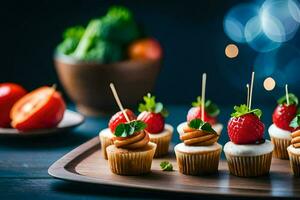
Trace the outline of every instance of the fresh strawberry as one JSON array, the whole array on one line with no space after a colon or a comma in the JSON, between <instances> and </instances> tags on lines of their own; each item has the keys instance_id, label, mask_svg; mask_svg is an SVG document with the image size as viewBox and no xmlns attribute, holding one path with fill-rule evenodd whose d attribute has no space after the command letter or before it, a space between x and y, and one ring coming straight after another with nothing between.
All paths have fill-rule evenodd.
<instances>
[{"instance_id":1,"label":"fresh strawberry","mask_svg":"<svg viewBox=\"0 0 300 200\"><path fill-rule=\"evenodd\" d=\"M192 121L194 119L201 119L201 107L193 107L188 111L187 120L188 122ZM208 115L206 111L204 111L204 121L207 122L212 125L217 123L217 121L216 117L212 117Z\"/></svg>"},{"instance_id":2,"label":"fresh strawberry","mask_svg":"<svg viewBox=\"0 0 300 200\"><path fill-rule=\"evenodd\" d=\"M145 95L144 98L143 98L145 102L144 104L139 104L139 111L141 112L138 117L138 121L139 119L147 124L147 126L145 130L153 134L162 132L164 129L165 123L165 119L164 119L168 114L166 110L161 102L156 102L155 100L155 96L151 96L149 92L146 97Z\"/></svg>"},{"instance_id":3,"label":"fresh strawberry","mask_svg":"<svg viewBox=\"0 0 300 200\"><path fill-rule=\"evenodd\" d=\"M246 105L242 105L240 106L235 106L234 108L236 112L235 112L230 116L232 116L228 123L227 130L228 128L228 134L231 141L236 144L252 144L261 141L263 138L264 128L265 128L264 124L260 121L260 117L262 113L259 109L257 109L249 110L247 106Z\"/></svg>"},{"instance_id":4,"label":"fresh strawberry","mask_svg":"<svg viewBox=\"0 0 300 200\"><path fill-rule=\"evenodd\" d=\"M220 111L216 104L212 103L212 101L208 100L205 102L204 117L204 121L209 123L212 125L217 123L217 116L219 115ZM187 121L189 122L194 119L201 119L201 97L199 96L196 101L192 103L192 107L193 106L188 112L187 117Z\"/></svg>"},{"instance_id":5,"label":"fresh strawberry","mask_svg":"<svg viewBox=\"0 0 300 200\"><path fill-rule=\"evenodd\" d=\"M294 128L290 126L291 121L293 120L297 113L298 98L293 94L291 93L290 92L288 96L289 100L289 106L287 103L286 96L281 97L278 101L278 105L275 109L272 116L273 122L276 126L280 128L285 130L292 131L294 130Z\"/></svg>"},{"instance_id":6,"label":"fresh strawberry","mask_svg":"<svg viewBox=\"0 0 300 200\"><path fill-rule=\"evenodd\" d=\"M163 131L164 130L165 120L163 116L159 113L155 113L146 111L142 111L144 112L140 113L137 119L142 121L146 123L147 125L146 130L150 133L159 133Z\"/></svg>"},{"instance_id":7,"label":"fresh strawberry","mask_svg":"<svg viewBox=\"0 0 300 200\"><path fill-rule=\"evenodd\" d=\"M120 123L124 123L127 122L127 121L122 111L120 111L118 112L112 116L110 120L108 125L112 133L114 133L116 128ZM130 110L129 109L125 109L125 111L130 121L136 119L136 115Z\"/></svg>"}]
</instances>

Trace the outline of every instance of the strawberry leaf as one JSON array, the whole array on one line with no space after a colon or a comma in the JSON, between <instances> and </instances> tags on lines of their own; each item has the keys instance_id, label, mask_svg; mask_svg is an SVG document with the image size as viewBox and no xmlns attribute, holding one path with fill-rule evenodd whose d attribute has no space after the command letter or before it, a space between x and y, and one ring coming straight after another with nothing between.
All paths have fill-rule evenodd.
<instances>
[{"instance_id":1,"label":"strawberry leaf","mask_svg":"<svg viewBox=\"0 0 300 200\"><path fill-rule=\"evenodd\" d=\"M188 125L191 128L199 130L203 130L203 131L212 133L216 133L214 129L213 129L209 123L205 122L204 122L200 119L196 118L196 119L191 120Z\"/></svg>"},{"instance_id":2,"label":"strawberry leaf","mask_svg":"<svg viewBox=\"0 0 300 200\"><path fill-rule=\"evenodd\" d=\"M144 122L137 120L126 123L122 123L117 126L114 134L118 137L127 137L132 135L137 132L139 132L145 129L146 128L146 124Z\"/></svg>"},{"instance_id":3,"label":"strawberry leaf","mask_svg":"<svg viewBox=\"0 0 300 200\"><path fill-rule=\"evenodd\" d=\"M300 126L300 114L297 114L290 123L290 127L292 127L296 129L297 128Z\"/></svg>"},{"instance_id":4,"label":"strawberry leaf","mask_svg":"<svg viewBox=\"0 0 300 200\"><path fill-rule=\"evenodd\" d=\"M234 106L235 113L234 111L231 115L231 117L240 117L244 115L252 113L256 115L259 119L261 117L262 113L263 112L259 109L255 109L249 110L249 108L244 104L243 104L239 106Z\"/></svg>"},{"instance_id":5,"label":"strawberry leaf","mask_svg":"<svg viewBox=\"0 0 300 200\"><path fill-rule=\"evenodd\" d=\"M159 113L164 117L167 117L168 115L168 114L167 110L166 110L161 102L156 102L155 99L157 97L151 95L149 92L146 97L145 95L143 98L145 103L140 103L138 108L139 112L148 111L148 112Z\"/></svg>"},{"instance_id":6,"label":"strawberry leaf","mask_svg":"<svg viewBox=\"0 0 300 200\"><path fill-rule=\"evenodd\" d=\"M292 104L298 105L298 99L296 95L292 93L289 93L288 96L290 106ZM287 103L287 99L285 94L283 97L282 95L282 97L278 99L277 103L280 104L285 104Z\"/></svg>"},{"instance_id":7,"label":"strawberry leaf","mask_svg":"<svg viewBox=\"0 0 300 200\"><path fill-rule=\"evenodd\" d=\"M207 100L205 103L205 110L209 116L214 117L218 116L220 112L220 110L217 105L210 100ZM198 96L195 102L192 102L192 106L195 107L201 107L201 98L202 97Z\"/></svg>"}]
</instances>

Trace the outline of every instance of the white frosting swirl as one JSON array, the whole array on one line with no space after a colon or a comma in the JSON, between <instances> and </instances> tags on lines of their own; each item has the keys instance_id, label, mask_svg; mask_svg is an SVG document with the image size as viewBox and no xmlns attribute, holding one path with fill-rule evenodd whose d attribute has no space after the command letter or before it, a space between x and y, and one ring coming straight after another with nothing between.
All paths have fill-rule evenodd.
<instances>
[{"instance_id":1,"label":"white frosting swirl","mask_svg":"<svg viewBox=\"0 0 300 200\"><path fill-rule=\"evenodd\" d=\"M281 139L285 139L290 140L292 139L291 134L291 132L286 130L284 130L278 127L274 124L273 124L269 127L268 131L270 136L273 137Z\"/></svg>"},{"instance_id":2,"label":"white frosting swirl","mask_svg":"<svg viewBox=\"0 0 300 200\"><path fill-rule=\"evenodd\" d=\"M269 140L265 140L265 142L261 144L241 144L243 145L235 144L230 141L225 144L224 148L224 152L234 156L256 156L266 154L272 152L274 148L274 146Z\"/></svg>"}]
</instances>

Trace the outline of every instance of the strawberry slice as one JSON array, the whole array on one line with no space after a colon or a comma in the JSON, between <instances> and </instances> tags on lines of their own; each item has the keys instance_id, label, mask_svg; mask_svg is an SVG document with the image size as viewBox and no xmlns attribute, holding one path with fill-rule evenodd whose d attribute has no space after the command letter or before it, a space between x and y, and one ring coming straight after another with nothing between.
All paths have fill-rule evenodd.
<instances>
[{"instance_id":1,"label":"strawberry slice","mask_svg":"<svg viewBox=\"0 0 300 200\"><path fill-rule=\"evenodd\" d=\"M263 140L263 135L265 126L264 125L260 120L260 118L262 114L261 110L257 109L249 110L247 106L245 105L241 105L239 106L235 106L234 108L235 112L230 115L232 116L230 119L227 126L228 134L231 141L236 144L253 144L259 142Z\"/></svg>"},{"instance_id":2,"label":"strawberry slice","mask_svg":"<svg viewBox=\"0 0 300 200\"><path fill-rule=\"evenodd\" d=\"M142 121L146 123L147 125L146 129L144 129L150 133L154 134L162 132L164 130L165 122L165 117L167 117L168 113L161 102L156 102L155 97L148 93L146 97L145 95L143 99L145 101L144 105L143 103L139 104L139 109L138 109L141 113L139 114L137 119Z\"/></svg>"}]
</instances>

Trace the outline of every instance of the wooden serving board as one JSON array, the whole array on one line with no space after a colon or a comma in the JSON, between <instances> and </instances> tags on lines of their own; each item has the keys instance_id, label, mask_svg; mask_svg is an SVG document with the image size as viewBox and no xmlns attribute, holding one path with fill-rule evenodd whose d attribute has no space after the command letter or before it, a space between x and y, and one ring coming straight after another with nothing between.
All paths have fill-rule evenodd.
<instances>
[{"instance_id":1,"label":"wooden serving board","mask_svg":"<svg viewBox=\"0 0 300 200\"><path fill-rule=\"evenodd\" d=\"M48 173L52 176L56 178L72 181L98 184L141 189L183 193L229 196L269 197L293 197L300 198L300 178L296 178L291 175L289 161L283 160L273 159L270 173L268 176L252 178L243 178L234 176L229 174L226 161L220 161L219 173L215 175L203 176L189 176L178 173L176 159L174 153L170 153L170 156L160 159L154 159L152 165L152 173L140 176L121 176L111 173L107 161L102 158L99 139L97 137L80 146L69 153L57 161L49 168ZM159 164L165 160L172 162L175 171L169 172L165 172L161 170Z\"/></svg>"}]
</instances>

